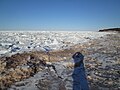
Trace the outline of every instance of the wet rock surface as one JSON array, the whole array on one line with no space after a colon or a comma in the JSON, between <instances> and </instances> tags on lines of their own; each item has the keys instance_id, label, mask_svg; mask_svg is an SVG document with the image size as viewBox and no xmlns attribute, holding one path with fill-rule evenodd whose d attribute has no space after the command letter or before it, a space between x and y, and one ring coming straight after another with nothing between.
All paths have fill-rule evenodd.
<instances>
[{"instance_id":1,"label":"wet rock surface","mask_svg":"<svg viewBox=\"0 0 120 90\"><path fill-rule=\"evenodd\" d=\"M67 49L61 50L49 51L49 55L45 52L41 51L41 52L38 51L25 53L12 55L11 57L1 57L0 60L0 89L4 90L8 89L9 90L72 90L72 83L73 81L71 76L73 72L73 63L72 56L75 52L79 51L84 54L85 58L84 60L85 62L86 71L90 89L93 90L119 90L120 88L120 70L120 35L116 33L117 34L109 34L105 36L98 39L90 40L86 43L82 44L77 44Z\"/></svg>"}]
</instances>

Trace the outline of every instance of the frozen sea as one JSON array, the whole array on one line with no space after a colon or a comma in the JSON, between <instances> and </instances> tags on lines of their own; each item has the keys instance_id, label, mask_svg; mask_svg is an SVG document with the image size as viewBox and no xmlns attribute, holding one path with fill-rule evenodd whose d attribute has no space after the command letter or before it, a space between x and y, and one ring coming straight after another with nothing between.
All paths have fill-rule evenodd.
<instances>
[{"instance_id":1,"label":"frozen sea","mask_svg":"<svg viewBox=\"0 0 120 90\"><path fill-rule=\"evenodd\" d=\"M87 31L1 31L0 34L0 56L4 55L8 55L8 56L16 53L20 53L24 52L37 50L38 51L44 51L49 50L47 51L54 50L65 49L76 44L82 44L90 40L102 37L107 34L110 34L107 32L103 32Z\"/></svg>"}]
</instances>

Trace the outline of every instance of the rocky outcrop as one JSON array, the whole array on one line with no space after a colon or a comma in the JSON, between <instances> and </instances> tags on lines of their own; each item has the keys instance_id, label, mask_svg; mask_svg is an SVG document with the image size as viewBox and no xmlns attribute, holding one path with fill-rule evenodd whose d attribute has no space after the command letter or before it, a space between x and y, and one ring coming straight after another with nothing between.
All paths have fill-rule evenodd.
<instances>
[{"instance_id":1,"label":"rocky outcrop","mask_svg":"<svg viewBox=\"0 0 120 90\"><path fill-rule=\"evenodd\" d=\"M5 89L10 87L13 83L26 79L30 77L32 77L38 72L43 70L47 67L48 68L52 68L55 72L56 74L57 72L55 66L50 63L51 62L66 60L67 59L71 56L70 51L72 54L73 50L63 50L65 51L61 51L50 52L50 54L48 54L44 52L32 52L19 54L18 52L17 54L10 56L12 57L4 57L0 58L0 69L1 67L0 72L0 89L4 90ZM67 68L67 65L63 65L66 66ZM57 52L57 54L55 53ZM66 55L65 53L66 51ZM51 61L49 62L47 61Z\"/></svg>"},{"instance_id":2,"label":"rocky outcrop","mask_svg":"<svg viewBox=\"0 0 120 90\"><path fill-rule=\"evenodd\" d=\"M46 64L44 59L41 56L41 59L36 56L32 54L25 53L23 54L19 54L13 55L10 57L1 58L0 61L0 69L1 67L0 72L0 88L3 90L8 87L12 84L18 81L20 81L36 74L36 73L44 68L45 68L45 64Z\"/></svg>"}]
</instances>

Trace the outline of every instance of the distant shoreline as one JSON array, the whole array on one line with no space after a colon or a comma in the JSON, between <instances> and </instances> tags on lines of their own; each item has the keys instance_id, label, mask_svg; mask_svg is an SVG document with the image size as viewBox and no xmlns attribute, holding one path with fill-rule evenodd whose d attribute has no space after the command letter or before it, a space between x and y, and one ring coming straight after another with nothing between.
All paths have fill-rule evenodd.
<instances>
[{"instance_id":1,"label":"distant shoreline","mask_svg":"<svg viewBox=\"0 0 120 90\"><path fill-rule=\"evenodd\" d=\"M120 28L109 28L111 29L107 29L99 30L99 32L120 32Z\"/></svg>"}]
</instances>

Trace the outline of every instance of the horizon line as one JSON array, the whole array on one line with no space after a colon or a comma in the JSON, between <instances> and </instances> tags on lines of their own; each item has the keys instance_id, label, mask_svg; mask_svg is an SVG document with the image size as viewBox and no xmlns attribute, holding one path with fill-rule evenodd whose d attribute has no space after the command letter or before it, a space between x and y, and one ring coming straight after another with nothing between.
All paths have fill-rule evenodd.
<instances>
[{"instance_id":1,"label":"horizon line","mask_svg":"<svg viewBox=\"0 0 120 90\"><path fill-rule=\"evenodd\" d=\"M14 31L18 30L22 31L20 30L25 31L23 30L28 31L29 30L29 31L33 30L38 31L74 31L72 30L77 31L100 31L98 29L94 30L96 29L83 29L75 28L77 29L73 28L64 28L66 29L62 28L43 28L41 29L0 29L0 31L3 30L8 31L6 30L10 31Z\"/></svg>"}]
</instances>

